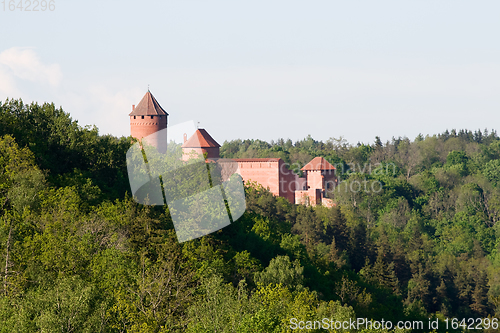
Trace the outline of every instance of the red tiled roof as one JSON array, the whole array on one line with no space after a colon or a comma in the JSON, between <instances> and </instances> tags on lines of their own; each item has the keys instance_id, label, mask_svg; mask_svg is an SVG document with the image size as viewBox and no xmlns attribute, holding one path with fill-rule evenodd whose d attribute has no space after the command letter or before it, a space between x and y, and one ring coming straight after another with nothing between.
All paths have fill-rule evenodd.
<instances>
[{"instance_id":1,"label":"red tiled roof","mask_svg":"<svg viewBox=\"0 0 500 333\"><path fill-rule=\"evenodd\" d=\"M139 103L135 108L128 116L147 115L164 115L168 116L168 113L162 108L154 97L149 90L144 96Z\"/></svg>"},{"instance_id":2,"label":"red tiled roof","mask_svg":"<svg viewBox=\"0 0 500 333\"><path fill-rule=\"evenodd\" d=\"M220 147L220 146L208 133L205 129L198 129L182 146L182 148L207 148Z\"/></svg>"},{"instance_id":3,"label":"red tiled roof","mask_svg":"<svg viewBox=\"0 0 500 333\"><path fill-rule=\"evenodd\" d=\"M302 171L323 170L335 170L335 167L327 161L322 157L316 157L312 160L302 168L301 169Z\"/></svg>"},{"instance_id":4,"label":"red tiled roof","mask_svg":"<svg viewBox=\"0 0 500 333\"><path fill-rule=\"evenodd\" d=\"M237 162L279 162L280 158L239 158L235 159L230 159Z\"/></svg>"}]
</instances>

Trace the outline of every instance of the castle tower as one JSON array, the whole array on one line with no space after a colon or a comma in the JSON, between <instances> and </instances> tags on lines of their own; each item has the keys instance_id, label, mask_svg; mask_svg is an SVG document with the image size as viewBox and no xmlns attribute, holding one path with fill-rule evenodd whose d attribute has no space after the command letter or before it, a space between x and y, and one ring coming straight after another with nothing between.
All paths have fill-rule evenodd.
<instances>
[{"instance_id":1,"label":"castle tower","mask_svg":"<svg viewBox=\"0 0 500 333\"><path fill-rule=\"evenodd\" d=\"M188 139L184 138L185 142L182 146L183 154L183 160L188 160L191 154L200 155L205 155L207 159L219 159L219 150L220 146L208 133L205 129L199 129Z\"/></svg>"},{"instance_id":2,"label":"castle tower","mask_svg":"<svg viewBox=\"0 0 500 333\"><path fill-rule=\"evenodd\" d=\"M148 88L147 92L137 106L138 107L132 106L132 112L128 115L130 116L131 136L139 140L159 131L167 128L168 119L167 121L168 114L159 104ZM163 131L161 137L158 135L149 143L157 147L161 146L159 140L165 140L164 145L166 148L166 131Z\"/></svg>"},{"instance_id":3,"label":"castle tower","mask_svg":"<svg viewBox=\"0 0 500 333\"><path fill-rule=\"evenodd\" d=\"M312 160L301 169L303 171L306 178L306 189L295 191L295 203L300 204L313 205L313 206L321 204L331 208L334 204L332 199L328 197L337 185L338 181L335 172L336 168L325 159L322 157L316 157Z\"/></svg>"},{"instance_id":4,"label":"castle tower","mask_svg":"<svg viewBox=\"0 0 500 333\"><path fill-rule=\"evenodd\" d=\"M337 182L337 178L335 172L335 167L322 157L316 157L312 160L301 169L305 174L307 181L307 187L313 189L318 189L322 191L328 190L332 190L336 186Z\"/></svg>"}]
</instances>

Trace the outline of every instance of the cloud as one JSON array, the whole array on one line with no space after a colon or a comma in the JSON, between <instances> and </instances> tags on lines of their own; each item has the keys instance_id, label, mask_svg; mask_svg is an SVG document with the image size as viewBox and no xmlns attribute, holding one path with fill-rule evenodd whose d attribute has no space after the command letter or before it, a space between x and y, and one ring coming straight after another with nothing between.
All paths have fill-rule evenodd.
<instances>
[{"instance_id":1,"label":"cloud","mask_svg":"<svg viewBox=\"0 0 500 333\"><path fill-rule=\"evenodd\" d=\"M99 129L100 134L112 134L118 136L128 136L130 132L129 118L128 115L132 110L132 104L137 104L145 92L136 87L127 87L114 80L110 79L105 82L96 83L88 82L65 82L66 91L58 96L58 100L66 112L70 112L73 118L78 119L80 126L91 125L96 125Z\"/></svg>"},{"instance_id":2,"label":"cloud","mask_svg":"<svg viewBox=\"0 0 500 333\"><path fill-rule=\"evenodd\" d=\"M39 58L33 48L13 47L0 53L0 73L2 73L0 81L0 91L8 93L16 92L15 79L25 80L37 83L46 84L56 88L62 81L62 72L58 64L44 64Z\"/></svg>"},{"instance_id":3,"label":"cloud","mask_svg":"<svg viewBox=\"0 0 500 333\"><path fill-rule=\"evenodd\" d=\"M8 69L3 66L0 65L0 96L17 96L21 95L19 90L16 86L14 76L9 73Z\"/></svg>"},{"instance_id":4,"label":"cloud","mask_svg":"<svg viewBox=\"0 0 500 333\"><path fill-rule=\"evenodd\" d=\"M21 98L25 102L33 101L38 103L53 102L71 114L73 118L79 120L80 125L97 125L102 134L111 133L118 135L129 135L128 114L131 110L131 105L137 102L135 96L141 96L142 90L125 86L122 78L100 78L93 77L89 80L83 80L77 79L69 73L64 78L60 66L56 63L47 63L41 59L34 48L24 47L12 47L0 52L0 101L6 97L13 98Z\"/></svg>"}]
</instances>

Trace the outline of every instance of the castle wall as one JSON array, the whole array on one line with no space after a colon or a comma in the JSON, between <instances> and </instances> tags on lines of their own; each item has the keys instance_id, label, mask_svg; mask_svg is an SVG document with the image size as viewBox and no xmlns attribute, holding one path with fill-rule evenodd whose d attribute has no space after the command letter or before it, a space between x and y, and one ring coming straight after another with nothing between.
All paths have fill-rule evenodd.
<instances>
[{"instance_id":1,"label":"castle wall","mask_svg":"<svg viewBox=\"0 0 500 333\"><path fill-rule=\"evenodd\" d=\"M297 204L310 205L315 206L322 203L323 198L322 194L322 190L318 189L311 188L307 190L299 190L294 193L295 203Z\"/></svg>"},{"instance_id":2,"label":"castle wall","mask_svg":"<svg viewBox=\"0 0 500 333\"><path fill-rule=\"evenodd\" d=\"M266 188L268 187L271 193L272 193L276 196L280 196L279 179L279 165L277 159L234 159L238 164L238 168L236 172L240 174L246 184L247 181L256 182Z\"/></svg>"},{"instance_id":3,"label":"castle wall","mask_svg":"<svg viewBox=\"0 0 500 333\"><path fill-rule=\"evenodd\" d=\"M187 147L189 148L183 148L183 155L182 160L186 161L191 158L193 153L195 154L194 156L207 154L207 159L217 159L220 157L219 152L219 147L196 148L191 148Z\"/></svg>"},{"instance_id":4,"label":"castle wall","mask_svg":"<svg viewBox=\"0 0 500 333\"><path fill-rule=\"evenodd\" d=\"M335 170L315 170L313 171L306 171L307 185L308 188L314 189L329 190L333 190L337 184L337 178L335 174Z\"/></svg>"},{"instance_id":5,"label":"castle wall","mask_svg":"<svg viewBox=\"0 0 500 333\"><path fill-rule=\"evenodd\" d=\"M236 172L242 176L244 182L250 181L258 183L264 187L269 189L271 193L276 196L280 196L286 198L289 202L294 203L295 201L295 194L297 179L298 178L286 165L282 159L267 158L257 159L234 159L238 164L238 168Z\"/></svg>"},{"instance_id":6,"label":"castle wall","mask_svg":"<svg viewBox=\"0 0 500 333\"><path fill-rule=\"evenodd\" d=\"M204 149L207 154L207 158L210 159L218 159L220 156L219 151L219 147L206 147L208 148L204 148Z\"/></svg>"},{"instance_id":7,"label":"castle wall","mask_svg":"<svg viewBox=\"0 0 500 333\"><path fill-rule=\"evenodd\" d=\"M154 115L156 116L150 116L144 115L146 116L130 116L131 136L140 140L145 137L152 134L164 129L167 128L167 116L163 115L163 116Z\"/></svg>"},{"instance_id":8,"label":"castle wall","mask_svg":"<svg viewBox=\"0 0 500 333\"><path fill-rule=\"evenodd\" d=\"M321 171L319 170L315 170L313 171L307 171L306 177L307 179L307 184L308 188L315 189L324 189L324 178Z\"/></svg>"},{"instance_id":9,"label":"castle wall","mask_svg":"<svg viewBox=\"0 0 500 333\"><path fill-rule=\"evenodd\" d=\"M295 203L295 190L302 188L297 186L299 177L290 170L287 166L284 161L280 159L279 165L280 185L280 196L285 197L290 203Z\"/></svg>"},{"instance_id":10,"label":"castle wall","mask_svg":"<svg viewBox=\"0 0 500 333\"><path fill-rule=\"evenodd\" d=\"M300 177L297 175L295 179L295 184L296 191L305 190L307 190L307 178L305 177Z\"/></svg>"},{"instance_id":11,"label":"castle wall","mask_svg":"<svg viewBox=\"0 0 500 333\"><path fill-rule=\"evenodd\" d=\"M199 158L201 157L199 156L204 154L204 152L202 148L182 148L183 153L182 158L183 161L186 161L190 159L191 158Z\"/></svg>"}]
</instances>

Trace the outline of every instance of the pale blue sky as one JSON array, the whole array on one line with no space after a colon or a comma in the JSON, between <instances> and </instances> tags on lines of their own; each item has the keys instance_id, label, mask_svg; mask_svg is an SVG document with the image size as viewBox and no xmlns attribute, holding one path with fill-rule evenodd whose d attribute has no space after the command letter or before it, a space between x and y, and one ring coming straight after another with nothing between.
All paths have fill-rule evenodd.
<instances>
[{"instance_id":1,"label":"pale blue sky","mask_svg":"<svg viewBox=\"0 0 500 333\"><path fill-rule=\"evenodd\" d=\"M314 1L273 0L233 1L206 0L146 1L55 1L55 10L42 12L9 11L7 0L6 11L0 6L0 99L21 97L25 101L50 101L61 106L83 125L96 124L103 134L129 135L129 114L132 104L138 104L150 84L151 91L169 114L171 125L192 119L198 121L221 145L224 140L253 138L268 140L280 138L302 139L309 134L320 140L343 136L351 143L362 142L371 143L377 134L385 141L394 136L407 136L413 139L418 133L436 134L452 128L483 129L500 129L500 2L496 1Z\"/></svg>"}]
</instances>

